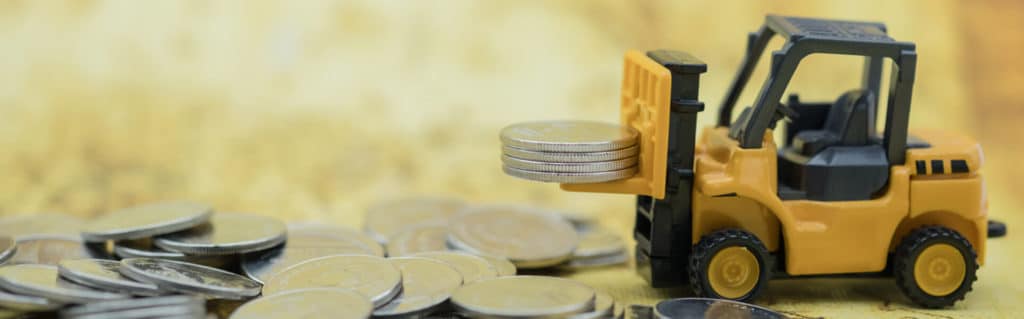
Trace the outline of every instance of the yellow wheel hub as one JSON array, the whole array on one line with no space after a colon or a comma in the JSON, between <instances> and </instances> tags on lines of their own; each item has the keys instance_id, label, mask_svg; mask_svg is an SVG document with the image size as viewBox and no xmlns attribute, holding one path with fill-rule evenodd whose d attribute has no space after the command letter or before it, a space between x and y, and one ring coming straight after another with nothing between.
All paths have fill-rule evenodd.
<instances>
[{"instance_id":1,"label":"yellow wheel hub","mask_svg":"<svg viewBox=\"0 0 1024 319\"><path fill-rule=\"evenodd\" d=\"M743 297L752 291L758 283L760 275L760 266L758 261L754 254L744 247L729 247L720 251L713 256L708 267L708 280L715 293L725 298L736 299Z\"/></svg>"},{"instance_id":2,"label":"yellow wheel hub","mask_svg":"<svg viewBox=\"0 0 1024 319\"><path fill-rule=\"evenodd\" d=\"M933 296L945 296L951 294L961 286L966 274L966 264L963 256L958 249L948 244L935 244L924 249L918 256L914 264L914 278L918 287L926 293Z\"/></svg>"}]
</instances>

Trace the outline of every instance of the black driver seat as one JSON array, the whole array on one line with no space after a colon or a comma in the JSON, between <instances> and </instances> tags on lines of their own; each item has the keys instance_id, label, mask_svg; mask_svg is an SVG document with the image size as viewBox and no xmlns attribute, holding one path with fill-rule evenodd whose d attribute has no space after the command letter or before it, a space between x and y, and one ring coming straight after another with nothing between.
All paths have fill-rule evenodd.
<instances>
[{"instance_id":1,"label":"black driver seat","mask_svg":"<svg viewBox=\"0 0 1024 319\"><path fill-rule=\"evenodd\" d=\"M806 156L812 156L830 146L862 146L870 144L870 134L869 129L870 123L869 110L873 109L874 95L871 91L862 89L849 91L841 95L830 108L824 126L822 130L810 130L799 132L793 139L792 146L797 153Z\"/></svg>"}]
</instances>

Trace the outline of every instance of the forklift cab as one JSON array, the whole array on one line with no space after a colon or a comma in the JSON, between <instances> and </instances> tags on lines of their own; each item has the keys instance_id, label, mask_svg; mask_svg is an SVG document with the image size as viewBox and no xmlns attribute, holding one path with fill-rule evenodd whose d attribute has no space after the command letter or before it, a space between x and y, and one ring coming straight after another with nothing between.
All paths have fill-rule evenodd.
<instances>
[{"instance_id":1,"label":"forklift cab","mask_svg":"<svg viewBox=\"0 0 1024 319\"><path fill-rule=\"evenodd\" d=\"M749 35L747 54L720 110L718 126L729 127L729 136L738 141L742 148L759 148L768 129L774 129L778 121L787 119L783 142L778 151L778 196L784 200L844 201L872 199L884 190L887 183L890 165L900 165L905 161L910 100L915 72L916 56L914 43L898 42L887 36L885 26L878 23L836 21L776 16L768 16L765 24L760 30ZM802 103L794 93L784 104L780 99L801 60L811 54L831 54L861 56L865 58L862 86L846 92L830 103ZM743 110L736 120L732 122L732 111L769 41L776 34L788 40L784 46L772 54L770 73L757 96L754 105ZM876 134L876 123L883 62L886 57L893 62L884 133L880 139Z\"/></svg>"}]
</instances>

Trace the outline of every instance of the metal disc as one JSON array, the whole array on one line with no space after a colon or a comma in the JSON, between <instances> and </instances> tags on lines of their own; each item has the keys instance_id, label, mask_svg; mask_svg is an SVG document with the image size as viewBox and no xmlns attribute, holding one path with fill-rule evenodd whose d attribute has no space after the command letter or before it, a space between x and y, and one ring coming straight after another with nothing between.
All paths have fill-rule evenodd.
<instances>
[{"instance_id":1,"label":"metal disc","mask_svg":"<svg viewBox=\"0 0 1024 319\"><path fill-rule=\"evenodd\" d=\"M155 238L153 242L155 246L166 250L179 252L191 255L224 255L245 253L263 250L276 246L284 242L287 238L285 225L279 220L269 217L252 214L218 212L211 217L208 223L183 231Z\"/></svg>"},{"instance_id":2,"label":"metal disc","mask_svg":"<svg viewBox=\"0 0 1024 319\"><path fill-rule=\"evenodd\" d=\"M625 243L621 237L607 229L602 227L594 227L581 233L580 241L573 253L573 258L583 258L612 255L621 253L625 251L626 247Z\"/></svg>"},{"instance_id":3,"label":"metal disc","mask_svg":"<svg viewBox=\"0 0 1024 319\"><path fill-rule=\"evenodd\" d=\"M149 238L144 240L124 241L118 241L114 243L113 251L116 256L122 258L153 258L180 261L202 265L217 268L229 268L240 260L238 255L202 256L188 255L178 252L167 251L157 247L153 247Z\"/></svg>"},{"instance_id":4,"label":"metal disc","mask_svg":"<svg viewBox=\"0 0 1024 319\"><path fill-rule=\"evenodd\" d=\"M122 265L120 269L121 273L128 277L138 281L155 284L163 290L169 290L189 294L193 294L226 299L242 299L255 296L260 294L261 287L259 283L245 277L219 269L184 262L147 258L129 258L121 261Z\"/></svg>"},{"instance_id":5,"label":"metal disc","mask_svg":"<svg viewBox=\"0 0 1024 319\"><path fill-rule=\"evenodd\" d=\"M599 183L624 179L631 177L637 173L637 167L635 166L620 170L590 173L545 172L519 169L503 165L502 168L507 175L534 181L573 184Z\"/></svg>"},{"instance_id":6,"label":"metal disc","mask_svg":"<svg viewBox=\"0 0 1024 319\"><path fill-rule=\"evenodd\" d=\"M589 312L579 314L569 317L569 319L599 319L610 318L614 316L614 310L615 302L611 295L601 291L596 291L594 306L594 310Z\"/></svg>"},{"instance_id":7,"label":"metal disc","mask_svg":"<svg viewBox=\"0 0 1024 319\"><path fill-rule=\"evenodd\" d=\"M617 160L594 162L577 162L571 163L549 162L545 162L515 158L507 155L502 155L503 166L523 170L545 172L586 173L597 173L620 170L635 166L637 162L637 157L631 157Z\"/></svg>"},{"instance_id":8,"label":"metal disc","mask_svg":"<svg viewBox=\"0 0 1024 319\"><path fill-rule=\"evenodd\" d=\"M486 260L496 269L498 276L513 276L517 274L517 269L515 265L507 259L503 257L492 256L488 255L477 255L477 256Z\"/></svg>"},{"instance_id":9,"label":"metal disc","mask_svg":"<svg viewBox=\"0 0 1024 319\"><path fill-rule=\"evenodd\" d=\"M411 256L431 259L443 262L449 265L459 272L462 276L463 282L467 284L479 281L498 277L497 269L489 262L481 257L462 252L446 251L444 252L425 252L414 254Z\"/></svg>"},{"instance_id":10,"label":"metal disc","mask_svg":"<svg viewBox=\"0 0 1024 319\"><path fill-rule=\"evenodd\" d=\"M373 312L373 316L411 316L428 313L449 299L452 293L462 285L463 279L460 273L451 266L443 262L425 258L415 257L388 258L388 261L397 267L401 272L403 280L402 287L402 293L386 304L378 308Z\"/></svg>"},{"instance_id":11,"label":"metal disc","mask_svg":"<svg viewBox=\"0 0 1024 319\"><path fill-rule=\"evenodd\" d=\"M17 250L17 246L13 238L8 236L0 236L0 265L4 264L7 260L14 256L14 255Z\"/></svg>"},{"instance_id":12,"label":"metal disc","mask_svg":"<svg viewBox=\"0 0 1024 319\"><path fill-rule=\"evenodd\" d=\"M245 304L231 314L230 319L268 319L291 318L318 319L361 319L368 318L375 307L367 297L350 290L334 288L309 288L289 291L260 298Z\"/></svg>"},{"instance_id":13,"label":"metal disc","mask_svg":"<svg viewBox=\"0 0 1024 319\"><path fill-rule=\"evenodd\" d=\"M121 294L99 291L65 281L59 278L57 267L49 265L36 265L23 264L0 267L0 288L19 294L40 297L50 300L63 303L83 303L114 299L125 299L131 296Z\"/></svg>"},{"instance_id":14,"label":"metal disc","mask_svg":"<svg viewBox=\"0 0 1024 319\"><path fill-rule=\"evenodd\" d=\"M538 276L510 276L486 280L466 285L456 291L451 298L451 302L459 312L470 317L509 318L558 318L593 311L595 300L595 293L593 289L579 282L561 278Z\"/></svg>"},{"instance_id":15,"label":"metal disc","mask_svg":"<svg viewBox=\"0 0 1024 319\"><path fill-rule=\"evenodd\" d=\"M305 261L325 256L349 254L362 254L383 257L383 250L378 242L367 236L347 228L331 226L289 226L289 232L288 239L284 246L256 253L245 255L241 264L243 272L249 277L260 282L265 282L271 276L289 267Z\"/></svg>"},{"instance_id":16,"label":"metal disc","mask_svg":"<svg viewBox=\"0 0 1024 319\"><path fill-rule=\"evenodd\" d=\"M42 212L36 213L24 213L7 216L0 218L0 234L4 234L18 240L25 236L51 235L64 236L73 236L77 237L80 232L80 228L84 221L82 218L72 215L62 213Z\"/></svg>"},{"instance_id":17,"label":"metal disc","mask_svg":"<svg viewBox=\"0 0 1024 319\"><path fill-rule=\"evenodd\" d=\"M134 295L147 296L155 296L163 293L155 284L138 282L123 276L119 271L121 264L119 261L96 259L75 259L73 260L63 260L58 265L59 274L63 277L79 284L100 290L110 291Z\"/></svg>"},{"instance_id":18,"label":"metal disc","mask_svg":"<svg viewBox=\"0 0 1024 319\"><path fill-rule=\"evenodd\" d=\"M654 308L654 318L663 319L736 318L765 319L783 319L787 317L777 312L755 305L734 301L721 299L701 298L679 298L659 302Z\"/></svg>"},{"instance_id":19,"label":"metal disc","mask_svg":"<svg viewBox=\"0 0 1024 319\"><path fill-rule=\"evenodd\" d=\"M159 318L163 319L176 318L182 318L199 319L206 318L206 309L204 304L200 303L191 303L189 304L184 304L157 306L151 307L120 310L72 317L72 319L140 319Z\"/></svg>"},{"instance_id":20,"label":"metal disc","mask_svg":"<svg viewBox=\"0 0 1024 319\"><path fill-rule=\"evenodd\" d=\"M395 257L408 256L417 253L435 251L448 251L446 242L448 234L448 226L425 226L406 230L391 237L387 242L387 254L391 257Z\"/></svg>"},{"instance_id":21,"label":"metal disc","mask_svg":"<svg viewBox=\"0 0 1024 319\"><path fill-rule=\"evenodd\" d=\"M453 220L449 228L449 242L459 249L479 254L505 257L519 268L541 268L556 265L569 259L579 240L576 232L570 223L557 215L533 208L522 206L483 206L468 210Z\"/></svg>"},{"instance_id":22,"label":"metal disc","mask_svg":"<svg viewBox=\"0 0 1024 319\"><path fill-rule=\"evenodd\" d=\"M100 242L108 240L136 239L166 234L188 229L204 223L209 219L212 212L212 207L202 204L187 202L160 202L117 210L101 216L87 223L81 232L82 238L88 242Z\"/></svg>"},{"instance_id":23,"label":"metal disc","mask_svg":"<svg viewBox=\"0 0 1024 319\"><path fill-rule=\"evenodd\" d=\"M610 161L633 157L637 156L639 152L639 147L636 145L617 150L601 152L566 152L534 151L508 146L502 146L502 154L521 159L545 162L572 163L579 162L595 162Z\"/></svg>"},{"instance_id":24,"label":"metal disc","mask_svg":"<svg viewBox=\"0 0 1024 319\"><path fill-rule=\"evenodd\" d=\"M268 295L290 290L310 288L339 288L350 289L368 297L375 306L383 305L400 293L402 280L401 272L384 258L366 255L334 255L308 260L290 267L271 276L264 287L264 293Z\"/></svg>"},{"instance_id":25,"label":"metal disc","mask_svg":"<svg viewBox=\"0 0 1024 319\"><path fill-rule=\"evenodd\" d=\"M167 306L204 304L205 300L193 296L177 295L173 296L165 296L129 299L94 302L72 307L61 311L62 317L77 317L91 315L108 313L126 310Z\"/></svg>"},{"instance_id":26,"label":"metal disc","mask_svg":"<svg viewBox=\"0 0 1024 319\"><path fill-rule=\"evenodd\" d=\"M628 252L624 250L624 251L615 254L589 257L574 258L564 265L567 267L576 269L605 267L624 264L628 262L629 258Z\"/></svg>"},{"instance_id":27,"label":"metal disc","mask_svg":"<svg viewBox=\"0 0 1024 319\"><path fill-rule=\"evenodd\" d=\"M364 227L366 232L381 243L386 243L390 237L407 229L428 226L444 226L448 224L448 219L466 206L462 201L444 198L407 198L409 199L391 200L378 203L370 207L367 212Z\"/></svg>"},{"instance_id":28,"label":"metal disc","mask_svg":"<svg viewBox=\"0 0 1024 319\"><path fill-rule=\"evenodd\" d=\"M61 303L51 301L45 298L25 295L11 294L0 290L0 309L9 309L19 311L31 312L42 311L49 311L57 309L64 305Z\"/></svg>"},{"instance_id":29,"label":"metal disc","mask_svg":"<svg viewBox=\"0 0 1024 319\"><path fill-rule=\"evenodd\" d=\"M93 258L102 256L88 247L77 237L68 235L39 235L37 236L23 236L17 242L16 247L16 251L8 261L8 264L38 264L55 265L61 261L67 259Z\"/></svg>"},{"instance_id":30,"label":"metal disc","mask_svg":"<svg viewBox=\"0 0 1024 319\"><path fill-rule=\"evenodd\" d=\"M596 152L611 151L630 147L637 144L639 133L633 129L615 124L585 121L544 121L521 123L508 126L501 130L500 137L503 144L509 146L532 151L575 152Z\"/></svg>"}]
</instances>

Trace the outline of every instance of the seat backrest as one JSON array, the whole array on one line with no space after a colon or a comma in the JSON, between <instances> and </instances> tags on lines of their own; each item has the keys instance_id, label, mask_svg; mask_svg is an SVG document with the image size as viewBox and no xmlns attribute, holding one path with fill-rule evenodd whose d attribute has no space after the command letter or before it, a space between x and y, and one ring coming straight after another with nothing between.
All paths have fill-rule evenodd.
<instances>
[{"instance_id":1,"label":"seat backrest","mask_svg":"<svg viewBox=\"0 0 1024 319\"><path fill-rule=\"evenodd\" d=\"M847 146L854 146L867 145L869 142L869 130L870 125L869 112L873 107L874 102L873 91L860 89L849 91L840 96L830 110L823 129L839 138L838 145Z\"/></svg>"}]
</instances>

